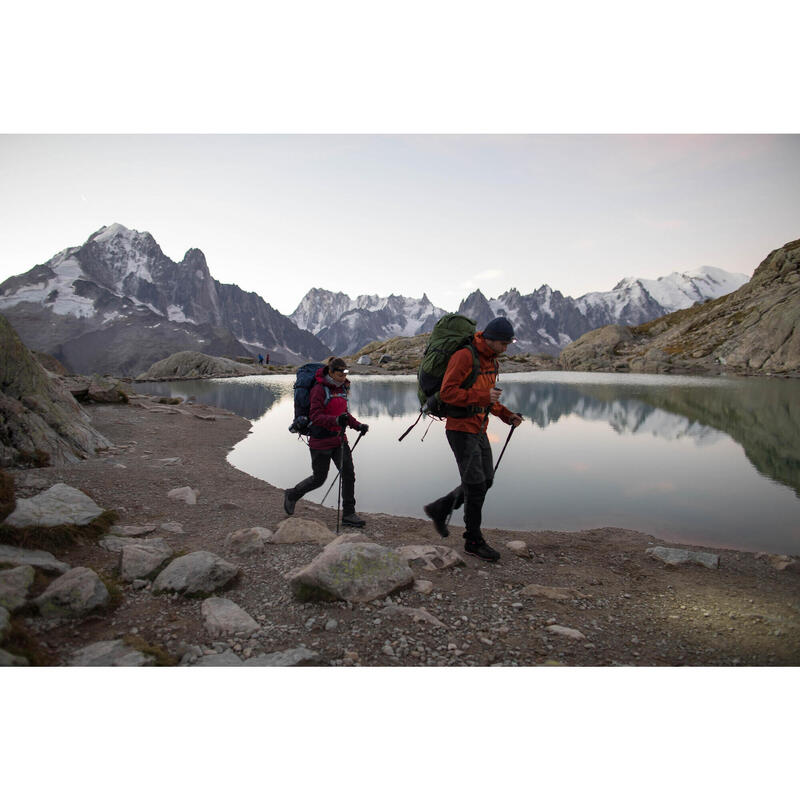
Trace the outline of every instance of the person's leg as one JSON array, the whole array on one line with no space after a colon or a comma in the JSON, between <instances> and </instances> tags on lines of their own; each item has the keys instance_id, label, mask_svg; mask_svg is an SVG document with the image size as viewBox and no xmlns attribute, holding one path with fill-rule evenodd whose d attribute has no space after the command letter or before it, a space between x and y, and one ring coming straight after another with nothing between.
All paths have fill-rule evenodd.
<instances>
[{"instance_id":1,"label":"person's leg","mask_svg":"<svg viewBox=\"0 0 800 800\"><path fill-rule=\"evenodd\" d=\"M357 516L355 510L356 503L355 498L355 476L354 465L351 452L348 446L344 445L341 455L342 485L342 524L354 527L364 527L365 523L364 520ZM337 450L335 457L338 465L339 459L339 454Z\"/></svg>"},{"instance_id":2,"label":"person's leg","mask_svg":"<svg viewBox=\"0 0 800 800\"><path fill-rule=\"evenodd\" d=\"M290 489L285 490L284 497L284 509L288 515L292 515L297 501L309 492L321 486L326 481L333 452L332 450L315 450L311 449L312 475L308 477Z\"/></svg>"}]
</instances>

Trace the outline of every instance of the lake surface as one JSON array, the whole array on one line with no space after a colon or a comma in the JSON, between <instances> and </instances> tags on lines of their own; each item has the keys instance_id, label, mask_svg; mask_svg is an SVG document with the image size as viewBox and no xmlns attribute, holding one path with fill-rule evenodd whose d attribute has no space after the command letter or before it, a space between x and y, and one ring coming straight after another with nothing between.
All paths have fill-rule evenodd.
<instances>
[{"instance_id":1,"label":"lake surface","mask_svg":"<svg viewBox=\"0 0 800 800\"><path fill-rule=\"evenodd\" d=\"M484 507L485 528L572 530L610 526L635 529L678 543L800 554L800 382L765 378L713 378L587 373L538 372L501 375L502 402L526 417L511 439ZM456 486L459 477L444 432L444 423L423 418L403 443L397 439L418 416L414 376L353 376L352 380L351 413L371 426L354 451L357 509L425 518L421 506ZM281 488L292 486L311 472L306 442L287 431L293 416L293 375L136 384L137 391L190 398L231 410L253 421L252 432L229 453L229 461L236 467ZM496 461L510 428L493 416L488 427ZM334 475L333 468L327 484L305 498L319 503ZM336 507L335 487L325 505ZM455 525L463 524L460 510L451 519ZM351 447L358 434L349 431Z\"/></svg>"}]
</instances>

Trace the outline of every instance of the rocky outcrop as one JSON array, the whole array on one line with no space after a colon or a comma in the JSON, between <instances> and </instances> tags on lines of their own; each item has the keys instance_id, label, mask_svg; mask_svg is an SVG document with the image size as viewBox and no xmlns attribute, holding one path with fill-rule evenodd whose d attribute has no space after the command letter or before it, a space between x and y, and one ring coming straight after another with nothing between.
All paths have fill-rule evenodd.
<instances>
[{"instance_id":1,"label":"rocky outcrop","mask_svg":"<svg viewBox=\"0 0 800 800\"><path fill-rule=\"evenodd\" d=\"M88 417L69 392L50 376L24 345L8 321L0 314L0 467L57 465L80 460L96 454L97 450L109 447L111 443L90 425Z\"/></svg>"},{"instance_id":2,"label":"rocky outcrop","mask_svg":"<svg viewBox=\"0 0 800 800\"><path fill-rule=\"evenodd\" d=\"M263 369L240 363L231 359L220 357L216 357L193 351L182 351L171 355L151 365L147 371L138 376L137 380L143 381L168 379L170 380L229 377L262 373Z\"/></svg>"},{"instance_id":3,"label":"rocky outcrop","mask_svg":"<svg viewBox=\"0 0 800 800\"><path fill-rule=\"evenodd\" d=\"M105 512L94 501L81 491L60 482L41 493L31 498L18 500L15 511L6 518L5 524L13 528L37 527L42 528L66 525L82 526L90 524Z\"/></svg>"},{"instance_id":4,"label":"rocky outcrop","mask_svg":"<svg viewBox=\"0 0 800 800\"><path fill-rule=\"evenodd\" d=\"M559 361L563 368L574 370L627 371L664 373L677 372L800 375L800 239L788 243L773 252L761 263L748 283L732 293L632 328L609 326L588 333L562 351Z\"/></svg>"}]
</instances>

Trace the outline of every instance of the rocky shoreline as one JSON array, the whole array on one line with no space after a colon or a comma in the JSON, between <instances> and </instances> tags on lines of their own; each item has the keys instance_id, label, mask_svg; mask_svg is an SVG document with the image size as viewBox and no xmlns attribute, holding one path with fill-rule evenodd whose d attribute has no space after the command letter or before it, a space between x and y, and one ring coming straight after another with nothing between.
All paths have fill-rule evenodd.
<instances>
[{"instance_id":1,"label":"rocky shoreline","mask_svg":"<svg viewBox=\"0 0 800 800\"><path fill-rule=\"evenodd\" d=\"M800 665L800 577L794 557L715 549L677 548L637 531L604 528L574 532L485 530L487 537L504 555L495 566L464 556L458 527L443 541L426 520L365 512L366 529L335 543L335 511L301 500L290 523L285 523L281 489L238 471L226 461L226 454L247 432L251 423L229 412L188 403L175 407L136 397L131 403L86 406L92 425L113 444L98 457L63 466L12 471L18 500L34 497L59 483L84 492L102 509L116 511L118 519L108 538L48 549L69 571L93 572L108 592L108 599L80 612L48 614L41 597L55 594L56 573L35 566L22 600L0 620L6 663L39 665L96 664L450 666L521 665ZM338 559L378 556L398 571L382 588L357 589L351 584L303 594L297 586L333 552ZM198 560L212 564L217 583L188 587L175 576L182 562L192 576ZM0 557L0 588L24 568L5 551Z\"/></svg>"}]
</instances>

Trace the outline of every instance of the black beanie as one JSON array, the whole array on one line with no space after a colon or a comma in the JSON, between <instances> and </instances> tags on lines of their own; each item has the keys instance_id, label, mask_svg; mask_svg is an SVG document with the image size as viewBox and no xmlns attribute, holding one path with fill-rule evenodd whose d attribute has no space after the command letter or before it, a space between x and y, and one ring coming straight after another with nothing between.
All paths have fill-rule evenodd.
<instances>
[{"instance_id":1,"label":"black beanie","mask_svg":"<svg viewBox=\"0 0 800 800\"><path fill-rule=\"evenodd\" d=\"M511 343L514 339L514 333L513 326L506 317L500 316L490 321L486 326L483 332L483 338L497 341Z\"/></svg>"}]
</instances>

